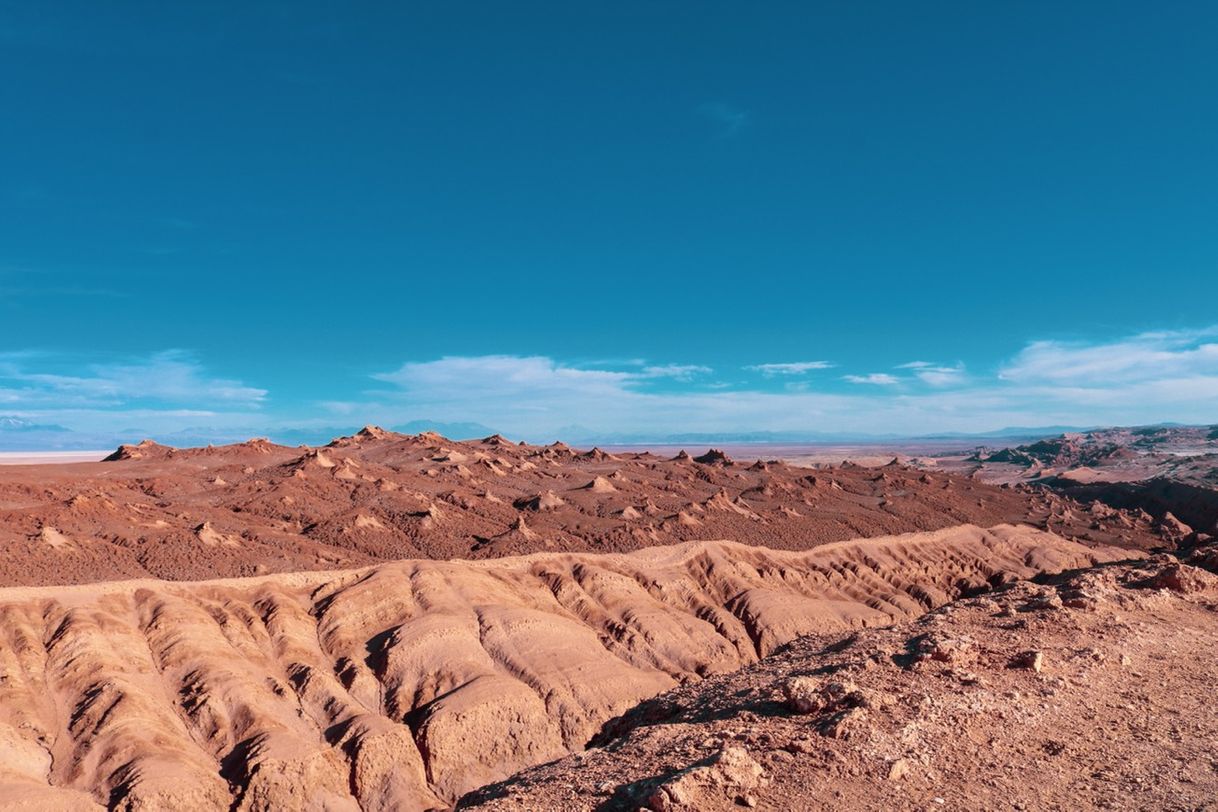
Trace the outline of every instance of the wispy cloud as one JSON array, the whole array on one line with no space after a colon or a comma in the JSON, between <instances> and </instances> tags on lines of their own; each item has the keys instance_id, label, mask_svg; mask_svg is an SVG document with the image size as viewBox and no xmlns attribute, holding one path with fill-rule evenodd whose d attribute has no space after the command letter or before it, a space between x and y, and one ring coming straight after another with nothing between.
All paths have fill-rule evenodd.
<instances>
[{"instance_id":1,"label":"wispy cloud","mask_svg":"<svg viewBox=\"0 0 1218 812\"><path fill-rule=\"evenodd\" d=\"M702 105L697 110L715 125L717 136L721 138L731 138L736 136L751 123L751 114L747 111L722 102L709 102Z\"/></svg>"},{"instance_id":2,"label":"wispy cloud","mask_svg":"<svg viewBox=\"0 0 1218 812\"><path fill-rule=\"evenodd\" d=\"M487 355L483 356L451 356L428 362L408 362L393 372L374 374L374 378L420 395L440 396L446 400L461 399L483 393L500 397L526 397L535 401L572 392L592 395L617 393L626 385L643 377L638 372L580 368L562 364L548 357L532 356Z\"/></svg>"},{"instance_id":3,"label":"wispy cloud","mask_svg":"<svg viewBox=\"0 0 1218 812\"><path fill-rule=\"evenodd\" d=\"M86 428L134 426L137 420L151 420L154 425L181 427L181 421L238 414L245 421L262 410L268 391L232 379L214 376L186 351L170 350L143 357L117 361L74 363L73 359L50 353L22 352L0 354L0 403L6 412L34 417L49 422L65 423L76 421Z\"/></svg>"},{"instance_id":4,"label":"wispy cloud","mask_svg":"<svg viewBox=\"0 0 1218 812\"><path fill-rule=\"evenodd\" d=\"M83 374L64 374L36 371L16 362L0 363L0 381L6 380L23 386L31 398L43 397L58 402L77 401L95 404L115 405L140 400L159 400L174 403L211 403L218 402L248 406L258 405L266 398L267 390L247 386L238 381L208 376L200 364L183 351L172 350L158 353L144 359L115 363L95 363L87 365Z\"/></svg>"},{"instance_id":5,"label":"wispy cloud","mask_svg":"<svg viewBox=\"0 0 1218 812\"><path fill-rule=\"evenodd\" d=\"M102 288L74 287L32 287L0 286L0 298L9 299L24 297L56 298L61 297L111 298L125 298L130 295L121 291Z\"/></svg>"},{"instance_id":6,"label":"wispy cloud","mask_svg":"<svg viewBox=\"0 0 1218 812\"><path fill-rule=\"evenodd\" d=\"M691 363L651 363L638 359L570 363L546 356L482 355L411 361L372 377L378 382L363 393L338 391L306 408L271 404L266 390L211 371L188 352L168 351L135 358L84 362L44 352L0 352L0 412L87 429L226 427L333 425L333 421L394 425L416 419L481 423L528 440L555 439L576 423L598 433L645 433L770 431L920 434L941 431L985 431L1006 426L1132 424L1170 420L1204 423L1218 421L1218 328L1214 329L1141 333L1102 342L1031 341L1015 355L982 371L959 363L914 360L883 372L813 375L833 365L823 361L774 362L746 367L755 374L743 380L717 379L709 366Z\"/></svg>"},{"instance_id":7,"label":"wispy cloud","mask_svg":"<svg viewBox=\"0 0 1218 812\"><path fill-rule=\"evenodd\" d=\"M803 361L799 362L755 364L745 367L746 370L759 372L768 377L779 375L802 375L812 371L832 368L835 364L825 361Z\"/></svg>"},{"instance_id":8,"label":"wispy cloud","mask_svg":"<svg viewBox=\"0 0 1218 812\"><path fill-rule=\"evenodd\" d=\"M849 374L842 377L850 383L889 386L900 384L900 380L894 376L886 373L870 373L865 375Z\"/></svg>"},{"instance_id":9,"label":"wispy cloud","mask_svg":"<svg viewBox=\"0 0 1218 812\"><path fill-rule=\"evenodd\" d=\"M688 364L668 364L655 366L645 366L642 371L642 377L659 378L669 378L679 381L689 381L698 376L712 373L713 369L707 366Z\"/></svg>"},{"instance_id":10,"label":"wispy cloud","mask_svg":"<svg viewBox=\"0 0 1218 812\"><path fill-rule=\"evenodd\" d=\"M1218 416L1218 343L1209 340L1218 330L1149 333L1097 344L1035 341L987 374L967 373L963 365L918 360L899 365L893 372L858 373L830 379L790 379L780 391L717 381L696 388L651 388L644 369L592 369L566 365L550 358L505 356L459 357L412 363L377 378L395 388L376 397L385 414L404 419L476 420L533 439L555 438L563 427L576 422L602 432L742 431L762 427L777 431L821 431L917 434L948 430L985 431L1012 425L1082 425L1147 423L1159 421L1210 422ZM770 375L799 375L797 361L790 370L772 368ZM749 368L766 376L765 367L788 366L759 364Z\"/></svg>"},{"instance_id":11,"label":"wispy cloud","mask_svg":"<svg viewBox=\"0 0 1218 812\"><path fill-rule=\"evenodd\" d=\"M909 370L919 380L932 386L942 387L955 385L959 385L964 379L965 369L963 364L957 364L953 366L942 365L924 361L915 361L900 365L896 369Z\"/></svg>"},{"instance_id":12,"label":"wispy cloud","mask_svg":"<svg viewBox=\"0 0 1218 812\"><path fill-rule=\"evenodd\" d=\"M1102 387L1203 376L1218 375L1218 340L1218 328L1200 330L1148 332L1111 342L1086 344L1077 342L1039 341L1031 343L1000 371L999 378L1013 382L1088 387Z\"/></svg>"},{"instance_id":13,"label":"wispy cloud","mask_svg":"<svg viewBox=\"0 0 1218 812\"><path fill-rule=\"evenodd\" d=\"M50 269L34 268L24 266L0 265L0 304L15 304L14 300L21 298L95 297L118 298L128 296L125 292L107 287L84 285L66 285L58 281L63 276ZM28 307L28 302L20 305Z\"/></svg>"}]
</instances>

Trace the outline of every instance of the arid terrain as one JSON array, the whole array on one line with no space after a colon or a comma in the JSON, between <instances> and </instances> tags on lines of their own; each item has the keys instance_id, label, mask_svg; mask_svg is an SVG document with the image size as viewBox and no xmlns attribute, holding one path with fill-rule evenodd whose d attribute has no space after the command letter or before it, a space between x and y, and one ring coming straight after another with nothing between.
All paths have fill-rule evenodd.
<instances>
[{"instance_id":1,"label":"arid terrain","mask_svg":"<svg viewBox=\"0 0 1218 812\"><path fill-rule=\"evenodd\" d=\"M148 442L122 447L103 462L0 466L0 807L38 809L447 809L1010 808L1205 808L1218 793L1218 717L1208 697L1218 636L1218 558L1207 537L1164 513L1074 498L1038 484L990 484L979 477L891 464L810 468L719 453L627 453L514 443L498 436L458 443L433 434L399 435L372 427L315 449L262 442L177 450Z\"/></svg>"},{"instance_id":2,"label":"arid terrain","mask_svg":"<svg viewBox=\"0 0 1218 812\"><path fill-rule=\"evenodd\" d=\"M957 468L972 465L988 482L1003 479L1061 479L1079 483L1102 482L1138 482L1156 479L1169 479L1186 484L1213 487L1218 485L1218 426L1150 426L1106 429L1081 433L1068 433L1026 444L1001 448L979 447L958 456L945 451L933 455Z\"/></svg>"},{"instance_id":3,"label":"arid terrain","mask_svg":"<svg viewBox=\"0 0 1218 812\"><path fill-rule=\"evenodd\" d=\"M183 580L356 567L402 558L490 558L543 551L621 552L691 540L726 539L777 549L804 550L827 542L972 524L1029 523L1081 541L1148 549L1163 542L1153 520L1130 512L1099 528L1090 506L1071 510L1055 496L892 465L874 468L849 465L813 470L765 460L733 460L719 452L610 454L597 449L578 451L561 444L530 446L495 437L457 443L436 435L399 435L371 427L320 448L278 446L261 439L234 445L178 450L148 442L121 448L103 462L37 466L0 466L0 583L6 585L60 584L143 577Z\"/></svg>"},{"instance_id":4,"label":"arid terrain","mask_svg":"<svg viewBox=\"0 0 1218 812\"><path fill-rule=\"evenodd\" d=\"M0 520L0 812L1008 812L1218 812L1218 166L1218 3L647 2L573 3L0 2Z\"/></svg>"},{"instance_id":5,"label":"arid terrain","mask_svg":"<svg viewBox=\"0 0 1218 812\"><path fill-rule=\"evenodd\" d=\"M916 464L928 470L951 471L993 484L1023 484L1066 495L1085 503L1099 501L1117 508L1146 511L1158 520L1178 525L1180 536L1195 530L1204 536L1218 535L1218 426L1151 426L1109 429L1061 435L1018 446L1003 448L977 448L966 454L947 452L916 460Z\"/></svg>"},{"instance_id":6,"label":"arid terrain","mask_svg":"<svg viewBox=\"0 0 1218 812\"><path fill-rule=\"evenodd\" d=\"M643 704L607 725L592 747L468 795L461 808L485 810L891 809L1030 810L1126 809L1214 810L1218 796L1218 710L1212 700L1213 675L1218 672L1218 575L1167 559L1078 570L952 602L914 620L856 632L812 633L741 671L688 684Z\"/></svg>"}]
</instances>

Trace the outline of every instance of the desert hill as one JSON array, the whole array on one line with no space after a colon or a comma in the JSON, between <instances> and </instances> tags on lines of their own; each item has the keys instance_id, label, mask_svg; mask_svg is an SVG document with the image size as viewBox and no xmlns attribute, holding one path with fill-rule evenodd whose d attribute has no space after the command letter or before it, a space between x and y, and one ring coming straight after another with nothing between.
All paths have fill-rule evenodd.
<instances>
[{"instance_id":1,"label":"desert hill","mask_svg":"<svg viewBox=\"0 0 1218 812\"><path fill-rule=\"evenodd\" d=\"M0 796L8 803L43 809L445 809L464 795L518 771L583 749L611 721L665 690L740 670L804 635L844 633L913 618L962 596L1028 578L1140 555L1120 548L1082 545L1026 526L1001 525L986 529L973 526L825 545L798 553L722 541L691 542L618 554L556 552L486 561L403 560L363 569L186 583L147 580L61 587L0 588Z\"/></svg>"},{"instance_id":2,"label":"desert hill","mask_svg":"<svg viewBox=\"0 0 1218 812\"><path fill-rule=\"evenodd\" d=\"M994 484L1024 484L1086 503L1100 502L1127 511L1144 513L1157 523L1184 528L1182 534L1196 533L1203 537L1218 535L1218 426L1148 426L1144 427L1102 429L1080 433L1068 433L1019 446L997 449L979 448L967 456L944 454L922 461L934 470L961 474Z\"/></svg>"},{"instance_id":3,"label":"desert hill","mask_svg":"<svg viewBox=\"0 0 1218 812\"><path fill-rule=\"evenodd\" d=\"M1045 438L1029 444L997 449L980 447L961 461L967 466L948 466L956 469L968 467L986 481L1012 481L1019 479L1037 481L1066 480L1074 482L1137 482L1155 479L1167 479L1200 487L1215 487L1218 483L1218 426L1148 426L1127 428L1117 427Z\"/></svg>"},{"instance_id":4,"label":"desert hill","mask_svg":"<svg viewBox=\"0 0 1218 812\"><path fill-rule=\"evenodd\" d=\"M1054 809L1211 809L1218 794L1218 768L1213 749L1218 737L1218 708L1212 700L1213 675L1218 671L1218 575L1160 556L1143 562L1108 565L1000 588L983 596L965 598L891 627L810 634L756 664L674 689L611 721L587 749L468 794L458 808L512 812L540 809L677 812L729 810ZM1193 563L1218 564L1218 552L1194 556Z\"/></svg>"},{"instance_id":5,"label":"desert hill","mask_svg":"<svg viewBox=\"0 0 1218 812\"><path fill-rule=\"evenodd\" d=\"M979 770L973 749L1002 720L991 739L1025 770L1040 769L1038 756L1019 745L1025 718L1056 719L1100 740L1102 691L1129 691L1091 669L1076 677L1096 684L1024 682L1026 673L998 669L1042 645L1052 669L1070 646L1119 659L1115 641L1127 641L1134 662L1174 669L1164 684L1194 702L1208 654L1181 655L1185 629L1212 652L1199 600L1210 594L1202 570L1171 563L1163 550L1213 566L1203 533L1138 507L1077 500L1038 486L1006 486L902 465L803 467L716 451L659 455L519 444L499 436L457 443L436 434L403 435L371 427L320 447L287 447L262 440L190 450L139 442L94 463L0 467L0 804L28 809L419 810L481 805L497 808L713 809L740 803L787 809L819 786L889 808L899 792L875 776L905 770L921 798L953 770ZM1065 716L1019 714L993 692L1005 691L1081 702ZM794 677L825 677L844 669L860 688L792 687L795 718L769 697ZM1139 602L1140 583L1188 590L1190 605ZM1141 776L1162 765L1122 739ZM1214 787L1210 774L1189 767L1197 792ZM1174 647L1158 653L1146 647L1154 634ZM1163 751L1183 759L1193 751L1171 744ZM1111 602L1136 621L1113 620ZM1166 783L1183 800L1198 793ZM1195 735L1212 735L1204 715ZM878 699L885 683L897 700Z\"/></svg>"},{"instance_id":6,"label":"desert hill","mask_svg":"<svg viewBox=\"0 0 1218 812\"><path fill-rule=\"evenodd\" d=\"M621 552L692 540L727 538L777 549L803 550L834 541L972 524L1028 523L1083 542L1148 549L1164 542L1154 522L1136 510L1098 520L1095 507L1031 489L998 487L964 477L900 466L805 468L772 461L733 460L714 449L700 455L617 454L514 443L497 435L477 441L455 442L435 434L403 435L372 427L323 447L286 447L263 440L206 448L176 449L150 442L125 446L98 463L0 467L0 585L64 584L129 578L198 579L355 567L404 558L490 558L541 551Z\"/></svg>"}]
</instances>

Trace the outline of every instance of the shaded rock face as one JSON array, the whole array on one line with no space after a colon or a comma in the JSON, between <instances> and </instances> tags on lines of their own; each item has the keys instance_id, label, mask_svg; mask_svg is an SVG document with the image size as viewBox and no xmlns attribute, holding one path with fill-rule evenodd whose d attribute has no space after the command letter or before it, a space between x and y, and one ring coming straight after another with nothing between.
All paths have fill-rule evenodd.
<instances>
[{"instance_id":1,"label":"shaded rock face","mask_svg":"<svg viewBox=\"0 0 1218 812\"><path fill-rule=\"evenodd\" d=\"M123 444L111 454L104 458L104 462L114 462L128 460L157 459L164 459L170 457L175 449L157 443L148 439L146 439L137 444Z\"/></svg>"},{"instance_id":2,"label":"shaded rock face","mask_svg":"<svg viewBox=\"0 0 1218 812\"><path fill-rule=\"evenodd\" d=\"M0 795L40 808L220 809L443 809L473 789L585 746L612 719L677 684L734 671L805 634L883 625L922 613L969 590L1128 555L1127 551L1088 548L1029 527L960 528L855 542L795 554L728 542L694 542L615 556L558 552L489 562L407 560L349 572L281 574L254 579L175 584L151 581L68 587L0 589ZM669 787L673 804L694 804L729 784L747 789L756 773L745 759L725 757Z\"/></svg>"},{"instance_id":3,"label":"shaded rock face","mask_svg":"<svg viewBox=\"0 0 1218 812\"><path fill-rule=\"evenodd\" d=\"M725 453L717 449L710 449L704 454L693 458L695 462L707 465L731 466L734 462Z\"/></svg>"},{"instance_id":4,"label":"shaded rock face","mask_svg":"<svg viewBox=\"0 0 1218 812\"><path fill-rule=\"evenodd\" d=\"M1218 489L1212 486L1204 487L1162 478L1154 478L1140 482L1101 482L1080 484L1056 479L1046 483L1061 493L1078 501L1090 501L1097 500L1133 515L1154 517L1154 530L1166 540L1176 543L1194 532L1218 533Z\"/></svg>"},{"instance_id":5,"label":"shaded rock face","mask_svg":"<svg viewBox=\"0 0 1218 812\"><path fill-rule=\"evenodd\" d=\"M556 509L565 505L565 501L551 491L546 491L542 493L527 497L522 497L512 503L518 509L536 512Z\"/></svg>"},{"instance_id":6,"label":"shaded rock face","mask_svg":"<svg viewBox=\"0 0 1218 812\"><path fill-rule=\"evenodd\" d=\"M979 448L970 456L956 461L941 456L934 461L936 470L970 471L978 480L997 483L1029 483L1084 501L1099 499L1116 508L1144 511L1161 520L1169 512L1197 532L1212 533L1218 520L1218 440L1212 426L1151 426L1128 428L1117 427L1055 437L1023 445L995 450ZM1168 541L1174 541L1169 528L1163 534Z\"/></svg>"}]
</instances>

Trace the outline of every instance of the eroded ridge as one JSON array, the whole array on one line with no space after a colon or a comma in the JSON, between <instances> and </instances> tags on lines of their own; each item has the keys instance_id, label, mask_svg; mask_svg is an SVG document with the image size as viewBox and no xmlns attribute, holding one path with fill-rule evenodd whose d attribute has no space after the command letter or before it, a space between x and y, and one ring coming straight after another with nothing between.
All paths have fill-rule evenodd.
<instances>
[{"instance_id":1,"label":"eroded ridge","mask_svg":"<svg viewBox=\"0 0 1218 812\"><path fill-rule=\"evenodd\" d=\"M0 796L37 808L212 809L423 809L447 806L470 790L584 747L607 720L678 684L739 669L801 635L884 624L916 615L987 585L1131 556L1128 550L1080 545L1028 526L965 527L826 545L804 552L777 551L725 541L692 542L623 554L547 553L488 561L401 561L362 570L190 583L135 581L84 587L0 589Z\"/></svg>"}]
</instances>

